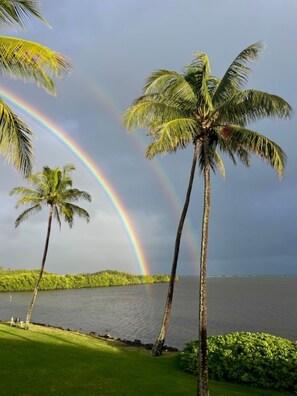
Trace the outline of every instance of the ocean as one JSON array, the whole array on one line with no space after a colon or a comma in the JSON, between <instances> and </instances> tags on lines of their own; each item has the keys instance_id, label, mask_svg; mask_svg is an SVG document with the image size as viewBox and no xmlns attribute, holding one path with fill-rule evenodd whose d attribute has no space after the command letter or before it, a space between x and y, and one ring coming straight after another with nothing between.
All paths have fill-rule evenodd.
<instances>
[{"instance_id":1,"label":"ocean","mask_svg":"<svg viewBox=\"0 0 297 396\"><path fill-rule=\"evenodd\" d=\"M145 343L153 343L158 333L162 318L168 284L163 284L108 287L88 289L50 291L42 291L38 294L32 317L33 322L49 324L86 332L95 332L99 334L108 334L115 338L127 339L131 340L138 339ZM208 335L214 335L237 331L265 332L293 340L297 340L297 276L280 277L257 276L253 277L208 277ZM183 277L176 283L172 314L166 344L170 346L182 349L187 341L197 339L198 329L198 276ZM0 319L4 321L17 316L24 320L27 308L31 298L31 292L17 292L15 293L0 293Z\"/></svg>"}]
</instances>

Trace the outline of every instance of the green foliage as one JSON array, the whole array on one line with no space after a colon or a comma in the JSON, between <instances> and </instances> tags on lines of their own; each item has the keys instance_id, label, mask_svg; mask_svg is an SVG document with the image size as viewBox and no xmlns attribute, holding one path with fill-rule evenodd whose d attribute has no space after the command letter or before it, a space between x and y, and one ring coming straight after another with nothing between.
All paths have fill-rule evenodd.
<instances>
[{"instance_id":1,"label":"green foliage","mask_svg":"<svg viewBox=\"0 0 297 396\"><path fill-rule=\"evenodd\" d=\"M106 271L99 272L92 274L72 274L62 275L44 272L40 285L40 290L47 290L70 289L114 286L137 285L151 283L160 283L169 281L169 275L136 275L128 273L115 271ZM39 270L4 270L0 272L0 291L27 291L34 290L35 285L39 274Z\"/></svg>"},{"instance_id":2,"label":"green foliage","mask_svg":"<svg viewBox=\"0 0 297 396\"><path fill-rule=\"evenodd\" d=\"M239 383L249 384L254 387L259 387L290 391L297 393L297 342L290 341L286 339L263 333L237 332L219 336L213 336L208 338L208 353L209 375L211 379L229 381L235 381ZM197 375L198 369L198 341L188 342L184 351L180 353L179 358L180 365L183 370Z\"/></svg>"},{"instance_id":3,"label":"green foliage","mask_svg":"<svg viewBox=\"0 0 297 396\"><path fill-rule=\"evenodd\" d=\"M50 94L56 94L56 88L53 80L53 76L60 78L69 72L71 68L69 61L62 55L40 44L14 37L0 36L0 68L1 74L25 82L34 82ZM8 162L12 162L15 168L27 176L31 173L34 159L32 143L32 133L30 129L10 108L0 96L0 111L1 115L0 120L0 155L4 157ZM0 0L0 28L5 28L9 27L14 28L18 26L25 27L25 22L31 17L36 17L46 23L39 10L39 0Z\"/></svg>"}]
</instances>

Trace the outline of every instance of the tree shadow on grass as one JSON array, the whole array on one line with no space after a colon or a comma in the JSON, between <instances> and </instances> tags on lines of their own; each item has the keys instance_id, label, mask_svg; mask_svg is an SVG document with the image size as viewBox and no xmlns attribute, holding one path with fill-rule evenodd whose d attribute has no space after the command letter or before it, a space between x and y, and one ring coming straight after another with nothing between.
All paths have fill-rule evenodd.
<instances>
[{"instance_id":1,"label":"tree shadow on grass","mask_svg":"<svg viewBox=\"0 0 297 396\"><path fill-rule=\"evenodd\" d=\"M12 327L9 323L5 323L1 322L0 333L6 334L14 337L18 337L30 342L37 342L37 340L32 340L32 335L34 338L34 334L39 335L40 337L38 342L48 343L47 339L51 339L54 341L71 344L75 347L81 347L79 343L80 339L79 338L81 335L83 341L91 341L95 339L102 342L103 341L108 346L117 350L119 349L116 344L119 344L119 342L114 340L107 340L100 337L95 337L88 334L74 331L69 331L60 329L52 328L55 330L51 331L51 327L42 326L42 328L46 328L48 330L43 332L37 330L39 326L34 325L33 329L26 329L22 327ZM75 334L76 341L70 341L69 338ZM2 327L7 327L7 331L3 330ZM89 346L85 343L84 343L84 348ZM89 348L94 349L91 345ZM26 332L28 336L25 336ZM66 335L69 334L69 337Z\"/></svg>"},{"instance_id":2,"label":"tree shadow on grass","mask_svg":"<svg viewBox=\"0 0 297 396\"><path fill-rule=\"evenodd\" d=\"M8 329L12 327L11 326L5 323L4 325L2 322L2 325L0 329L0 335L2 334L6 334L10 336L11 337L17 337L22 339L26 341L33 342L35 342L29 338L31 337L25 337L24 335L20 335L21 333L17 332L19 333L15 332L20 330L21 331L25 329L18 328L13 331L9 331ZM2 327L7 327L7 331L2 328Z\"/></svg>"}]
</instances>

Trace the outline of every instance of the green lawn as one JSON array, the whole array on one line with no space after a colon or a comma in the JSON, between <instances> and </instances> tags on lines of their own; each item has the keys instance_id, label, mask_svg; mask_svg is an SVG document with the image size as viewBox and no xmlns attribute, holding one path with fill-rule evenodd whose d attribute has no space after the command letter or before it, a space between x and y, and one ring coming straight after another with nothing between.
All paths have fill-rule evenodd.
<instances>
[{"instance_id":1,"label":"green lawn","mask_svg":"<svg viewBox=\"0 0 297 396\"><path fill-rule=\"evenodd\" d=\"M1 352L0 367L1 396L19 395L24 396L61 395L65 396L88 395L115 395L119 396L130 395L140 396L185 395L196 395L196 378L189 374L181 372L177 367L175 354L169 353L159 358L151 358L146 350L129 347L116 341L109 341L93 338L87 335L39 326L32 325L28 331L1 323L0 328L0 348ZM285 393L252 389L243 386L210 381L210 396L228 396L243 395L266 396L289 395Z\"/></svg>"}]
</instances>

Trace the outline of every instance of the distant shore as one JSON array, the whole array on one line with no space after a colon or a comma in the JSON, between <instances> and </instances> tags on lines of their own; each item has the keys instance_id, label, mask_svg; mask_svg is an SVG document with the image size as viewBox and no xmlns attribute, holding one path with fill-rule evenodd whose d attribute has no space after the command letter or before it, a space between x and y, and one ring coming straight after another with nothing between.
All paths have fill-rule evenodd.
<instances>
[{"instance_id":1,"label":"distant shore","mask_svg":"<svg viewBox=\"0 0 297 396\"><path fill-rule=\"evenodd\" d=\"M48 273L44 272L40 286L40 290L56 290L71 289L92 288L114 286L137 285L159 283L167 283L170 279L169 275L160 274L152 275L139 275L123 272L109 270L88 274L69 274L63 275L52 273ZM39 272L39 270L2 270L0 273L0 292L32 291L34 289Z\"/></svg>"}]
</instances>

